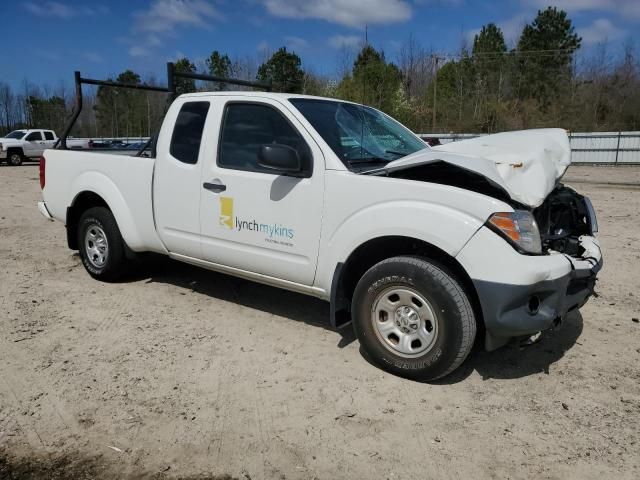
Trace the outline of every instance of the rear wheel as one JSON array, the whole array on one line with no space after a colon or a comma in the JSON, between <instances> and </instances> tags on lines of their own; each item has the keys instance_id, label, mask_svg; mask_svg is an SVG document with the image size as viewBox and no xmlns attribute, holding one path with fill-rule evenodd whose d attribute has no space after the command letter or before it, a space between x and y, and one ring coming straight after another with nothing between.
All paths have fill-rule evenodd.
<instances>
[{"instance_id":1,"label":"rear wheel","mask_svg":"<svg viewBox=\"0 0 640 480\"><path fill-rule=\"evenodd\" d=\"M22 153L19 152L14 150L15 151L10 151L7 156L7 161L8 165L13 166L19 166L21 165L23 161L23 157Z\"/></svg>"},{"instance_id":2,"label":"rear wheel","mask_svg":"<svg viewBox=\"0 0 640 480\"><path fill-rule=\"evenodd\" d=\"M111 211L103 207L95 207L87 210L80 216L78 231L78 244L83 265L89 274L94 278L105 281L114 281L122 277L126 272L126 266L125 245L114 217Z\"/></svg>"},{"instance_id":3,"label":"rear wheel","mask_svg":"<svg viewBox=\"0 0 640 480\"><path fill-rule=\"evenodd\" d=\"M422 380L434 380L452 372L466 359L473 345L476 333L476 324L473 310L466 293L456 278L442 267L427 259L411 257L394 257L376 264L363 275L355 290L352 308L354 325L359 341L372 360L391 373L410 378Z\"/></svg>"}]
</instances>

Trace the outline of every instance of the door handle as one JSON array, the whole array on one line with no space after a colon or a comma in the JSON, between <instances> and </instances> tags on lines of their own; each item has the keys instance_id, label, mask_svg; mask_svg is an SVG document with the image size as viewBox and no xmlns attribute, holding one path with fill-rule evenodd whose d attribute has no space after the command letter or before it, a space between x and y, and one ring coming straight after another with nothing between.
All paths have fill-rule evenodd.
<instances>
[{"instance_id":1,"label":"door handle","mask_svg":"<svg viewBox=\"0 0 640 480\"><path fill-rule=\"evenodd\" d=\"M225 191L227 186L223 184L220 180L216 179L212 181L214 182L204 182L203 184L203 188L207 190L211 191L215 193L220 193Z\"/></svg>"}]
</instances>

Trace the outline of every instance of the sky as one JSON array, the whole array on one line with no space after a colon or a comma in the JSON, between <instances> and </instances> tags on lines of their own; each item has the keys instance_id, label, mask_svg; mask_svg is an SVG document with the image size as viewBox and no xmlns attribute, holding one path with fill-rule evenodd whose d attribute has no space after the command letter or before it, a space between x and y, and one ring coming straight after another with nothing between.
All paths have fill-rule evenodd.
<instances>
[{"instance_id":1,"label":"sky","mask_svg":"<svg viewBox=\"0 0 640 480\"><path fill-rule=\"evenodd\" d=\"M152 74L163 80L167 62L185 55L198 64L215 49L235 57L259 57L284 45L302 57L304 67L324 75L334 76L339 66L340 51L362 45L366 24L369 42L378 49L383 49L388 59L395 60L403 43L411 34L424 47L445 54L454 53L486 23L494 22L503 29L508 45L514 45L523 26L534 18L537 10L550 5L550 0L267 0L101 0L89 1L67 0L1 0L0 15L3 20L3 60L0 64L0 80L18 88L27 80L34 84L56 87L64 83L68 88L73 84L73 70L80 70L84 77L106 78L130 68L144 76ZM621 51L623 44L631 40L640 48L640 0L556 0L552 4L568 11L587 51L605 40L611 52Z\"/></svg>"}]
</instances>

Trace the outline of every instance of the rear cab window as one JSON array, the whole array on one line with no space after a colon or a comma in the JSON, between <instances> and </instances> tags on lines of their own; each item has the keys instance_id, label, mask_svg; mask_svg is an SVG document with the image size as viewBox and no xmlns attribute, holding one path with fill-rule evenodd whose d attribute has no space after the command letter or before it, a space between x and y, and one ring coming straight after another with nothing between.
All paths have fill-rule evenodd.
<instances>
[{"instance_id":1,"label":"rear cab window","mask_svg":"<svg viewBox=\"0 0 640 480\"><path fill-rule=\"evenodd\" d=\"M54 137L53 132L49 131L45 131L43 132L44 134L45 140L54 140Z\"/></svg>"},{"instance_id":2,"label":"rear cab window","mask_svg":"<svg viewBox=\"0 0 640 480\"><path fill-rule=\"evenodd\" d=\"M170 154L179 161L188 164L197 164L203 131L210 104L208 101L194 101L184 103L179 112L175 123L170 145Z\"/></svg>"}]
</instances>

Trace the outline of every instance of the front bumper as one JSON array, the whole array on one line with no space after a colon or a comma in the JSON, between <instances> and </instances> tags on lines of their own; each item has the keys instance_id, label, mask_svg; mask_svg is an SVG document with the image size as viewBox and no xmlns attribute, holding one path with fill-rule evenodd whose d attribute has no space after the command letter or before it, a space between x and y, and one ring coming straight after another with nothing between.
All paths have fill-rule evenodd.
<instances>
[{"instance_id":1,"label":"front bumper","mask_svg":"<svg viewBox=\"0 0 640 480\"><path fill-rule=\"evenodd\" d=\"M7 150L1 149L0 150L0 159L6 159L7 157Z\"/></svg>"},{"instance_id":2,"label":"front bumper","mask_svg":"<svg viewBox=\"0 0 640 480\"><path fill-rule=\"evenodd\" d=\"M487 350L492 350L506 343L510 338L532 334L551 327L556 319L583 305L593 293L597 275L603 264L602 254L596 237L585 236L580 239L585 251L583 258L574 258L561 253L539 256L528 256L519 254L503 240L484 227L474 236L457 257L470 275L477 292L487 333L485 343Z\"/></svg>"}]
</instances>

